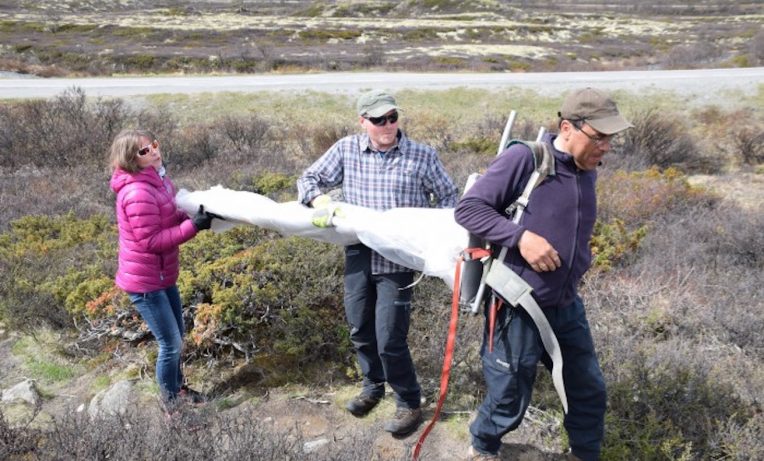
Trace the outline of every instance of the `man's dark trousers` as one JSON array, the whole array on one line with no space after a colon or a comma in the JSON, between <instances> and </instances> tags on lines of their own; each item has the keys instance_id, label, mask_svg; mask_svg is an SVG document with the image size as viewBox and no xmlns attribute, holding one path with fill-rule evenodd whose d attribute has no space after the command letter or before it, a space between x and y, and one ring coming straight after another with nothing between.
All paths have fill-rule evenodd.
<instances>
[{"instance_id":1,"label":"man's dark trousers","mask_svg":"<svg viewBox=\"0 0 764 461\"><path fill-rule=\"evenodd\" d=\"M551 370L551 361L544 349L536 326L525 310L504 305L497 316L494 337L493 351L489 352L487 347L488 337L486 328L481 354L488 395L479 408L477 417L470 427L473 446L481 452L498 453L503 435L519 426L530 402L538 362L541 361ZM563 377L568 401L569 411L564 420L573 453L584 461L598 460L604 433L604 417L606 406L605 382L599 366L583 304L579 297L571 305L560 308L542 308L551 325L559 342L563 358Z\"/></svg>"},{"instance_id":2,"label":"man's dark trousers","mask_svg":"<svg viewBox=\"0 0 764 461\"><path fill-rule=\"evenodd\" d=\"M345 295L344 300L346 316L351 328L350 339L356 350L363 377L363 394L380 397L384 396L384 382L388 383L396 394L396 404L398 408L419 408L421 393L407 341L411 310L411 288L407 288L413 281L413 272L402 272L372 275L371 270L371 250L362 243L346 247L345 284Z\"/></svg>"}]
</instances>

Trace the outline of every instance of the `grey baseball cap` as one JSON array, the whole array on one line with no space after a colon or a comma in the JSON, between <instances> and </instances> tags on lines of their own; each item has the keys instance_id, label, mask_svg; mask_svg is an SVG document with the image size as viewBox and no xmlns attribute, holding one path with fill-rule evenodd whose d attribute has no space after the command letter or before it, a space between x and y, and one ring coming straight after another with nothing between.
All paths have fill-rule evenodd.
<instances>
[{"instance_id":1,"label":"grey baseball cap","mask_svg":"<svg viewBox=\"0 0 764 461\"><path fill-rule=\"evenodd\" d=\"M632 127L631 123L621 116L615 103L609 95L602 91L587 87L573 92L566 97L558 114L563 119L574 121L584 121L600 133L607 135L614 134Z\"/></svg>"},{"instance_id":2,"label":"grey baseball cap","mask_svg":"<svg viewBox=\"0 0 764 461\"><path fill-rule=\"evenodd\" d=\"M360 116L380 117L393 110L400 110L393 96L382 90L376 90L367 92L360 96L357 102L357 111Z\"/></svg>"}]
</instances>

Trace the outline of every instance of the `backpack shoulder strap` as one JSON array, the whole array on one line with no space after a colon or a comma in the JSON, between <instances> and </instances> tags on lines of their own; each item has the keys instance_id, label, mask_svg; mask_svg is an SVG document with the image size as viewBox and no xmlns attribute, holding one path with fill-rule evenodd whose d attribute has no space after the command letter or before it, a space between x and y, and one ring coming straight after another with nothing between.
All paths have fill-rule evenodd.
<instances>
[{"instance_id":1,"label":"backpack shoulder strap","mask_svg":"<svg viewBox=\"0 0 764 461\"><path fill-rule=\"evenodd\" d=\"M511 140L507 145L507 147L518 143L523 144L529 148L533 155L535 168L520 197L517 198L506 210L507 215L512 217L513 222L518 223L526 206L528 204L531 193L546 177L555 175L555 164L554 157L547 143L540 141L533 141Z\"/></svg>"},{"instance_id":2,"label":"backpack shoulder strap","mask_svg":"<svg viewBox=\"0 0 764 461\"><path fill-rule=\"evenodd\" d=\"M554 157L547 143L542 141L529 141L513 139L506 144L506 149L515 144L522 144L529 148L533 155L535 169L540 170L543 177L555 175L555 166Z\"/></svg>"}]
</instances>

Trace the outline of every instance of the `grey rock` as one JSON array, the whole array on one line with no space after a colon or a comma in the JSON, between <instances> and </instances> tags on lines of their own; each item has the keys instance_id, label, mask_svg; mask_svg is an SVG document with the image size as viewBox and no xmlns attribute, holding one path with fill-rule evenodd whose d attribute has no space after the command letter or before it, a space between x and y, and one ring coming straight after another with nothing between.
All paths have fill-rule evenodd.
<instances>
[{"instance_id":1,"label":"grey rock","mask_svg":"<svg viewBox=\"0 0 764 461\"><path fill-rule=\"evenodd\" d=\"M2 392L2 402L5 403L25 402L31 405L37 405L40 400L40 395L36 387L35 381L31 379L27 379Z\"/></svg>"},{"instance_id":2,"label":"grey rock","mask_svg":"<svg viewBox=\"0 0 764 461\"><path fill-rule=\"evenodd\" d=\"M303 453L310 453L318 450L322 447L330 443L330 441L326 438L322 438L311 441L303 443Z\"/></svg>"},{"instance_id":3,"label":"grey rock","mask_svg":"<svg viewBox=\"0 0 764 461\"><path fill-rule=\"evenodd\" d=\"M130 406L136 402L137 398L137 394L134 388L134 383L129 380L123 380L114 384L107 389L101 391L92 398L88 407L88 414L91 418L95 418L107 416L124 415Z\"/></svg>"}]
</instances>

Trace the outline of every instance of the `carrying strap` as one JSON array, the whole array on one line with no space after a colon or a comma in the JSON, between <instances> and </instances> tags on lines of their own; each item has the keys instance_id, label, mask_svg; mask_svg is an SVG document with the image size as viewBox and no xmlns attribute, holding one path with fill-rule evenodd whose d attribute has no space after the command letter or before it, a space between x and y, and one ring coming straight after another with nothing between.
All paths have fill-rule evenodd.
<instances>
[{"instance_id":1,"label":"carrying strap","mask_svg":"<svg viewBox=\"0 0 764 461\"><path fill-rule=\"evenodd\" d=\"M520 306L529 314L537 328L544 347L552 362L552 377L554 386L562 403L564 411L567 415L568 405L562 372L563 368L563 361L560 347L551 325L540 307L532 296L532 289L528 283L503 263L499 263L492 266L490 271L486 278L486 283L505 300L514 307ZM490 337L494 336L491 331Z\"/></svg>"},{"instance_id":2,"label":"carrying strap","mask_svg":"<svg viewBox=\"0 0 764 461\"><path fill-rule=\"evenodd\" d=\"M508 143L507 147L520 143L526 145L532 152L535 166L533 172L522 193L505 211L507 215L512 217L515 224L519 223L521 217L528 204L532 191L548 176L553 176L556 174L554 157L545 141L527 141L513 140Z\"/></svg>"}]
</instances>

